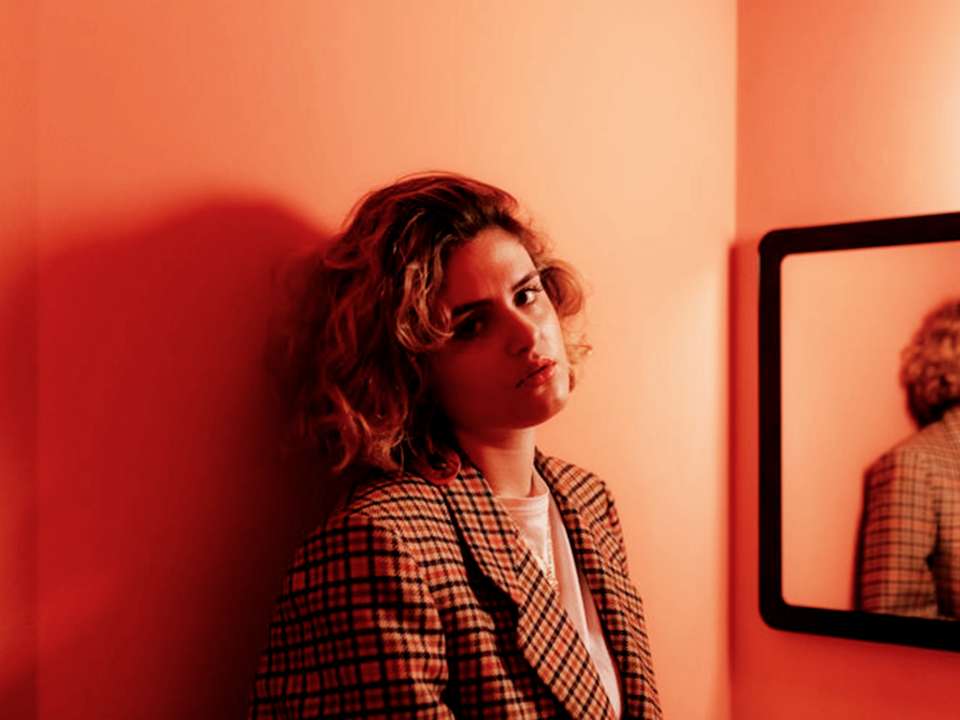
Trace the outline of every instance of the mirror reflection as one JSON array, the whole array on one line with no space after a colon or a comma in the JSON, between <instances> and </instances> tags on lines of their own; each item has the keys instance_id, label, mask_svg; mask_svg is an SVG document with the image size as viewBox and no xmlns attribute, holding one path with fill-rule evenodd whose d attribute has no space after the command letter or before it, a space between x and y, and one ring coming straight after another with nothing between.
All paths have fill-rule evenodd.
<instances>
[{"instance_id":1,"label":"mirror reflection","mask_svg":"<svg viewBox=\"0 0 960 720\"><path fill-rule=\"evenodd\" d=\"M900 379L917 432L882 455L865 473L864 504L859 536L855 596L855 607L867 611L956 620L960 590L960 395L960 299L953 298L932 310L901 354Z\"/></svg>"},{"instance_id":2,"label":"mirror reflection","mask_svg":"<svg viewBox=\"0 0 960 720\"><path fill-rule=\"evenodd\" d=\"M792 254L783 259L781 282L782 514L782 598L791 605L955 620L960 610L960 289L960 241L936 243Z\"/></svg>"}]
</instances>

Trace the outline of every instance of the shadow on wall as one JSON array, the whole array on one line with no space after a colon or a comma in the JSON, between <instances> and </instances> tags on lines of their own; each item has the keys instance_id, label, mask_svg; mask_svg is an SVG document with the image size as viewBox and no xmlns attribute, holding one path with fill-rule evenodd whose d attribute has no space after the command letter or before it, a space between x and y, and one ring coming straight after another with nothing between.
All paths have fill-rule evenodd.
<instances>
[{"instance_id":1,"label":"shadow on wall","mask_svg":"<svg viewBox=\"0 0 960 720\"><path fill-rule=\"evenodd\" d=\"M20 229L2 228L0 275L0 397L0 474L0 565L3 569L3 586L0 592L0 703L4 717L31 718L36 717L36 515L35 511L36 415L36 269L32 228Z\"/></svg>"},{"instance_id":2,"label":"shadow on wall","mask_svg":"<svg viewBox=\"0 0 960 720\"><path fill-rule=\"evenodd\" d=\"M100 718L242 718L259 651L265 642L271 606L294 548L312 524L313 479L280 456L280 405L273 397L263 358L272 309L278 304L274 273L291 252L326 239L288 210L262 203L214 201L132 232L87 232L55 242L62 251L42 258L39 266L37 524L39 654L38 699L44 717L85 718L95 707Z\"/></svg>"}]
</instances>

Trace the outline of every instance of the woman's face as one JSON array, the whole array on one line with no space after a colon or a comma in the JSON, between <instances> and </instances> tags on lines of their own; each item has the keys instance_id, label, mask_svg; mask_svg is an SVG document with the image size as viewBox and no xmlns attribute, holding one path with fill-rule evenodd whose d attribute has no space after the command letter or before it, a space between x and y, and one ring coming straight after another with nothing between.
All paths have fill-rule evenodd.
<instances>
[{"instance_id":1,"label":"woman's face","mask_svg":"<svg viewBox=\"0 0 960 720\"><path fill-rule=\"evenodd\" d=\"M447 263L439 300L451 310L453 337L427 358L428 375L434 394L455 430L488 435L535 426L550 418L565 406L569 392L569 367L558 317L527 251L514 236L499 228L489 228L452 251Z\"/></svg>"}]
</instances>

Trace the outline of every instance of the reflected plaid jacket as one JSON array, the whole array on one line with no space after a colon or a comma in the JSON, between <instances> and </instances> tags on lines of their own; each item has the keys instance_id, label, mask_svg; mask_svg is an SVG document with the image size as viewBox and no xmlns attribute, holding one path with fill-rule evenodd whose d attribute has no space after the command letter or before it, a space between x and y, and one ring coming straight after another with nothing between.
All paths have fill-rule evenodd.
<instances>
[{"instance_id":1,"label":"reflected plaid jacket","mask_svg":"<svg viewBox=\"0 0 960 720\"><path fill-rule=\"evenodd\" d=\"M555 718L602 719L612 717L612 710L598 674L586 648L513 523L476 469L468 466L445 488L413 476L380 481L362 489L349 504L311 535L295 556L270 626L269 643L260 660L249 713L251 719L280 718ZM612 498L600 478L537 451L535 462L560 509L578 565L590 587L621 678L624 718L661 719L641 600L628 578L623 536Z\"/></svg>"},{"instance_id":2,"label":"reflected plaid jacket","mask_svg":"<svg viewBox=\"0 0 960 720\"><path fill-rule=\"evenodd\" d=\"M858 608L873 612L954 619L960 617L960 409L960 405L948 411L941 421L930 424L877 460L866 472L861 558L858 576Z\"/></svg>"}]
</instances>

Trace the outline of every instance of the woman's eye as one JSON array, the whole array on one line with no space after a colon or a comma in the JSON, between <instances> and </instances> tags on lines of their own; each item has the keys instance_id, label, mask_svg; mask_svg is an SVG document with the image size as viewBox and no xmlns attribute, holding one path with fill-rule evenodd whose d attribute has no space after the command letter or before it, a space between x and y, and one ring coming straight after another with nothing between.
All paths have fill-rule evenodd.
<instances>
[{"instance_id":1,"label":"woman's eye","mask_svg":"<svg viewBox=\"0 0 960 720\"><path fill-rule=\"evenodd\" d=\"M467 339L475 337L480 333L483 328L484 324L482 319L478 317L471 317L459 324L454 330L453 337L457 339Z\"/></svg>"},{"instance_id":2,"label":"woman's eye","mask_svg":"<svg viewBox=\"0 0 960 720\"><path fill-rule=\"evenodd\" d=\"M529 286L520 290L517 294L516 298L519 305L526 305L534 302L539 294L543 292L543 288L539 286Z\"/></svg>"}]
</instances>

